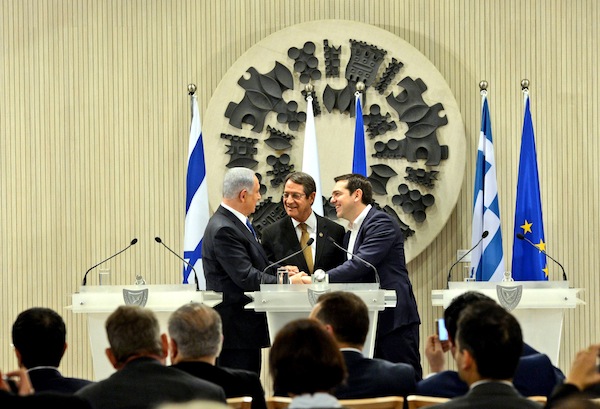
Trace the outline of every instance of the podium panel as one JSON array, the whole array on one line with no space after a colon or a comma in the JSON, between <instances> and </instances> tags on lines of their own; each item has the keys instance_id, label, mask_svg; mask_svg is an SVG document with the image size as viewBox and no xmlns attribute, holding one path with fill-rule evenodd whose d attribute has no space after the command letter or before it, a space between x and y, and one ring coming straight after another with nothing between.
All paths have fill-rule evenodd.
<instances>
[{"instance_id":1,"label":"podium panel","mask_svg":"<svg viewBox=\"0 0 600 409\"><path fill-rule=\"evenodd\" d=\"M441 306L445 309L456 296L468 291L477 291L493 299L510 311L520 323L523 334L524 341L537 350L547 355L555 366L558 366L558 362L565 309L572 309L584 303L578 296L581 288L569 288L568 281L523 281L501 282L481 282L468 281L464 282L449 282L447 290L432 290L432 306Z\"/></svg>"},{"instance_id":2,"label":"podium panel","mask_svg":"<svg viewBox=\"0 0 600 409\"><path fill-rule=\"evenodd\" d=\"M162 332L166 333L168 319L171 313L182 305L191 302L197 302L212 306L222 302L222 294L209 291L196 291L196 284L178 284L176 285L166 285L94 286L81 286L79 292L72 294L72 305L68 307L75 313L82 313L87 315L89 339L92 355L94 374L94 380L100 380L106 378L115 371L105 354L105 350L109 347L105 329L105 322L109 315L120 305L141 305L154 311L158 319Z\"/></svg>"},{"instance_id":3,"label":"podium panel","mask_svg":"<svg viewBox=\"0 0 600 409\"><path fill-rule=\"evenodd\" d=\"M361 284L347 283L326 284L322 283L315 283L308 285L262 284L259 291L245 293L254 301L250 303L245 308L266 313L270 339L272 343L278 331L289 322L296 319L308 317L319 296L324 293L332 291L349 291L360 297L368 307L370 323L366 341L363 350L364 356L373 357L378 313L384 309L396 306L396 294L394 290L387 290L379 289L378 284L374 283Z\"/></svg>"}]
</instances>

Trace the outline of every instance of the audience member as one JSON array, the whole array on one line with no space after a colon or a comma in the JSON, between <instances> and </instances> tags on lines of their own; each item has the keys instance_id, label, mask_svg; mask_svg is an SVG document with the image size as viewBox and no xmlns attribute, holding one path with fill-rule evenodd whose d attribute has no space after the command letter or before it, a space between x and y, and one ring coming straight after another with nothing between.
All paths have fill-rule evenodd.
<instances>
[{"instance_id":1,"label":"audience member","mask_svg":"<svg viewBox=\"0 0 600 409\"><path fill-rule=\"evenodd\" d=\"M251 371L221 367L216 367L216 360L221 350L223 339L221 318L213 308L204 304L196 303L188 303L177 309L170 317L168 323L168 328L170 339L170 354L172 366L197 377L221 386L224 390L227 398L246 396L252 397L252 409L266 409L264 390L257 374Z\"/></svg>"},{"instance_id":2,"label":"audience member","mask_svg":"<svg viewBox=\"0 0 600 409\"><path fill-rule=\"evenodd\" d=\"M69 394L47 391L34 394L34 389L31 384L29 377L25 368L20 368L19 370L6 373L6 375L11 381L16 389L13 394L11 386L0 371L0 408L5 409L12 409L58 407L62 409L91 409L90 403L83 398Z\"/></svg>"},{"instance_id":3,"label":"audience member","mask_svg":"<svg viewBox=\"0 0 600 409\"><path fill-rule=\"evenodd\" d=\"M523 347L522 334L520 326L516 319L500 305L484 301L471 304L465 308L459 319L454 350L454 355L460 378L467 383L470 389L466 395L454 398L446 403L431 407L448 409L469 408L501 409L508 408L522 409L529 408L542 408L541 404L525 398L516 390L511 382L518 364Z\"/></svg>"},{"instance_id":4,"label":"audience member","mask_svg":"<svg viewBox=\"0 0 600 409\"><path fill-rule=\"evenodd\" d=\"M157 318L151 310L137 306L125 305L117 308L108 318L105 324L109 345L106 351L107 356L113 366L117 371L105 379L89 385L75 393L89 400L94 409L149 409L161 403L172 402L183 402L197 399L214 400L226 403L226 399L223 388L176 369L164 365L168 352L168 340L166 334L161 334Z\"/></svg>"},{"instance_id":5,"label":"audience member","mask_svg":"<svg viewBox=\"0 0 600 409\"><path fill-rule=\"evenodd\" d=\"M347 174L335 178L335 185L332 192L331 202L335 207L337 217L349 221L349 231L344 241L347 250L358 257L349 256L343 264L327 271L330 283L351 282L360 283L379 282L381 288L395 291L397 302L395 308L387 308L379 313L377 325L374 356L388 361L408 363L415 369L416 380L421 380L422 374L419 334L420 319L412 286L405 263L404 236L398 223L385 212L378 210L373 206L372 187L368 179L360 174Z\"/></svg>"},{"instance_id":6,"label":"audience member","mask_svg":"<svg viewBox=\"0 0 600 409\"><path fill-rule=\"evenodd\" d=\"M223 196L221 204L210 219L206 227L202 244L202 260L207 289L222 293L223 301L215 306L223 321L224 344L217 364L224 367L251 370L260 375L261 363L261 348L269 346L269 337L265 313L244 308L252 300L244 293L258 290L261 283L276 283L276 277L262 272L270 263L264 250L257 238L248 216L254 212L258 201L261 197L259 180L251 169L243 168L231 168L225 173L223 185Z\"/></svg>"},{"instance_id":7,"label":"audience member","mask_svg":"<svg viewBox=\"0 0 600 409\"><path fill-rule=\"evenodd\" d=\"M335 389L335 396L339 399L348 399L369 398L387 396L405 396L415 392L416 385L414 368L410 364L394 363L380 359L371 359L364 356L362 352L369 328L369 318L367 305L361 298L352 292L336 291L321 295L311 313L311 317L321 322L333 337L342 352L347 369L348 376L345 382Z\"/></svg>"},{"instance_id":8,"label":"audience member","mask_svg":"<svg viewBox=\"0 0 600 409\"><path fill-rule=\"evenodd\" d=\"M338 245L342 246L345 233L344 227L337 223L313 212L312 207L316 197L316 184L314 180L309 174L302 172L292 172L286 177L282 200L287 216L271 224L264 228L261 242L270 260L275 261L283 259L293 253L299 252L305 245L309 238L314 238L314 243L302 252L286 260L285 263L294 266L310 275L318 269L327 270L335 267L346 261L345 253L339 250L330 240L334 240Z\"/></svg>"},{"instance_id":9,"label":"audience member","mask_svg":"<svg viewBox=\"0 0 600 409\"><path fill-rule=\"evenodd\" d=\"M567 375L564 383L556 387L547 403L546 407L550 408L567 407L571 404L588 405L589 399L596 399L600 398L600 369L597 365L597 361L600 353L600 344L597 344L588 346L588 348L578 352Z\"/></svg>"},{"instance_id":10,"label":"audience member","mask_svg":"<svg viewBox=\"0 0 600 409\"><path fill-rule=\"evenodd\" d=\"M330 393L343 382L346 376L346 369L342 355L330 334L326 332L322 325L315 320L309 319L300 319L289 322L281 329L276 336L269 354L269 366L275 390L282 392L293 398L288 408L333 408L341 407L339 401Z\"/></svg>"},{"instance_id":11,"label":"audience member","mask_svg":"<svg viewBox=\"0 0 600 409\"><path fill-rule=\"evenodd\" d=\"M463 310L472 303L483 301L496 304L493 299L479 292L470 291L457 296L444 311L445 324L448 332L448 341L441 342L436 334L428 337L425 352L426 357L429 362L431 369L434 373L417 383L417 394L450 398L465 395L468 391L468 385L460 379L457 372L444 369L445 362L444 353L450 348L454 354L454 343L457 327L457 322ZM564 376L560 369L553 366L549 358L524 343L523 351L513 381L515 387L523 396L549 396L555 386L563 381Z\"/></svg>"},{"instance_id":12,"label":"audience member","mask_svg":"<svg viewBox=\"0 0 600 409\"><path fill-rule=\"evenodd\" d=\"M26 368L33 387L36 392L47 391L54 391L64 393L73 393L92 382L84 379L65 377L57 370L67 347L66 338L66 326L61 316L52 309L39 307L25 310L19 314L12 327L12 340L19 367Z\"/></svg>"}]
</instances>

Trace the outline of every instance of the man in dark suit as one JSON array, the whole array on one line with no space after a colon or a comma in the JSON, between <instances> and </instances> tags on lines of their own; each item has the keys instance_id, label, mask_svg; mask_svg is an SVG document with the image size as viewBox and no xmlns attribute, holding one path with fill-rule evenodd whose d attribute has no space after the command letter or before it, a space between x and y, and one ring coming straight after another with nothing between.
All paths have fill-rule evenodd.
<instances>
[{"instance_id":1,"label":"man in dark suit","mask_svg":"<svg viewBox=\"0 0 600 409\"><path fill-rule=\"evenodd\" d=\"M310 275L317 269L329 270L341 264L345 259L345 254L337 248L329 241L329 236L342 246L345 229L337 223L314 213L312 209L316 194L316 185L314 179L306 173L300 172L295 172L288 175L285 182L282 200L287 216L271 224L263 230L261 241L269 259L274 262L301 250L310 237L314 239L313 244L300 253L286 260L284 264L294 266ZM303 243L303 233L306 229L306 238Z\"/></svg>"},{"instance_id":2,"label":"man in dark suit","mask_svg":"<svg viewBox=\"0 0 600 409\"><path fill-rule=\"evenodd\" d=\"M526 409L541 408L542 405L524 397L517 391L511 382L518 364L523 347L522 333L519 323L511 314L498 304L485 301L471 304L462 312L458 321L458 326L454 355L460 378L469 385L469 391L466 395L455 398L443 404L431 407L445 409L471 408L502 409L507 408Z\"/></svg>"},{"instance_id":3,"label":"man in dark suit","mask_svg":"<svg viewBox=\"0 0 600 409\"><path fill-rule=\"evenodd\" d=\"M346 381L333 392L338 399L351 399L370 398L386 396L405 396L414 393L416 386L414 369L411 365L403 363L393 363L385 360L368 358L363 356L362 352L369 328L369 318L367 304L353 292L335 291L321 295L311 313L310 317L319 320L332 335L343 354L348 373Z\"/></svg>"},{"instance_id":4,"label":"man in dark suit","mask_svg":"<svg viewBox=\"0 0 600 409\"><path fill-rule=\"evenodd\" d=\"M202 260L207 289L222 293L224 299L215 308L219 313L223 321L224 346L217 362L219 366L250 370L259 374L261 365L261 348L269 346L269 338L265 314L243 308L252 300L243 292L258 291L261 283L275 283L275 276L262 273L269 263L268 258L256 237L248 216L254 212L257 204L261 197L259 181L252 170L245 168L230 168L224 177L222 202L209 221L205 230L202 246Z\"/></svg>"},{"instance_id":5,"label":"man in dark suit","mask_svg":"<svg viewBox=\"0 0 600 409\"><path fill-rule=\"evenodd\" d=\"M35 393L26 370L22 366L19 370L7 372L6 374L0 371L0 407L4 409L29 408L52 408L57 407L63 409L92 409L91 404L83 398L70 394L50 391L46 391Z\"/></svg>"},{"instance_id":6,"label":"man in dark suit","mask_svg":"<svg viewBox=\"0 0 600 409\"><path fill-rule=\"evenodd\" d=\"M58 368L67 347L66 338L66 326L61 316L52 309L36 307L25 310L18 315L12 327L12 340L19 367L26 368L33 387L36 392L47 391L53 391L71 394L92 382L85 379L65 377L61 374Z\"/></svg>"},{"instance_id":7,"label":"man in dark suit","mask_svg":"<svg viewBox=\"0 0 600 409\"><path fill-rule=\"evenodd\" d=\"M400 226L387 214L372 207L372 187L367 178L357 174L349 174L334 178L336 183L333 189L331 202L335 207L337 216L350 222L349 229L344 241L345 248L359 257L350 257L338 267L328 270L329 281L333 283L346 282L366 283L379 281L381 288L396 291L397 303L395 308L387 308L379 314L376 336L374 356L393 362L404 362L413 366L417 381L422 377L419 348L419 330L420 320L412 287L406 267L403 243L404 239ZM366 261L377 268L376 272L362 260Z\"/></svg>"},{"instance_id":8,"label":"man in dark suit","mask_svg":"<svg viewBox=\"0 0 600 409\"><path fill-rule=\"evenodd\" d=\"M172 367L182 370L192 375L221 386L224 390L227 398L247 396L252 397L252 409L266 409L264 391L259 377L256 373L246 370L217 367L216 360L221 350L223 339L221 318L213 308L204 304L196 303L187 303L182 306L172 313L168 322L168 328L170 339L170 352Z\"/></svg>"},{"instance_id":9,"label":"man in dark suit","mask_svg":"<svg viewBox=\"0 0 600 409\"><path fill-rule=\"evenodd\" d=\"M452 349L456 337L457 323L461 313L467 306L476 302L485 302L496 303L493 299L481 293L469 290L453 299L444 312L444 320L448 334L448 341L441 342L436 334L428 337L425 354L434 373L417 383L417 394L430 396L445 397L451 398L464 395L468 392L468 385L460 379L457 371L443 370L445 363L444 354L447 350ZM562 382L564 375L561 370L553 366L549 358L524 343L522 353L513 380L513 385L524 396L549 396L556 385Z\"/></svg>"},{"instance_id":10,"label":"man in dark suit","mask_svg":"<svg viewBox=\"0 0 600 409\"><path fill-rule=\"evenodd\" d=\"M110 347L106 351L107 356L113 366L117 371L107 378L84 387L75 393L89 401L94 409L150 409L164 403L188 402L194 400L207 400L226 403L225 393L221 387L193 376L180 370L166 366L165 361L168 354L168 340L166 334L161 334L158 320L152 310L132 305L124 305L118 307L106 320L106 331Z\"/></svg>"}]
</instances>

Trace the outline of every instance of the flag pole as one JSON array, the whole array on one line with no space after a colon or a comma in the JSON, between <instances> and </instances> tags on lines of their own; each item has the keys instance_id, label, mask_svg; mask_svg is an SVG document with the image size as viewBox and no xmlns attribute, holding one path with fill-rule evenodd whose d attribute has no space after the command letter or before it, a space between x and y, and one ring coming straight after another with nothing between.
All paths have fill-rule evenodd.
<instances>
[{"instance_id":1,"label":"flag pole","mask_svg":"<svg viewBox=\"0 0 600 409\"><path fill-rule=\"evenodd\" d=\"M195 84L191 83L189 83L187 88L188 90L188 94L190 97L190 117L193 118L193 99L195 94L197 90L197 86Z\"/></svg>"},{"instance_id":2,"label":"flag pole","mask_svg":"<svg viewBox=\"0 0 600 409\"><path fill-rule=\"evenodd\" d=\"M312 205L314 212L320 216L324 215L322 192L321 185L320 169L318 149L316 135L316 131L313 106L313 100L314 86L309 82L305 87L307 104L304 143L303 154L302 171L308 174L314 179L315 183L316 193L314 201Z\"/></svg>"}]
</instances>

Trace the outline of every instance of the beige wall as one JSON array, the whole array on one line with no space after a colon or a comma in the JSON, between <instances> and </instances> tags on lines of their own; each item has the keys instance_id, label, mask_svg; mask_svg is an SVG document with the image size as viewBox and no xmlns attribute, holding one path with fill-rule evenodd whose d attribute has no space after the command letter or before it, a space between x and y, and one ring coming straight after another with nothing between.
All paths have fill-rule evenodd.
<instances>
[{"instance_id":1,"label":"beige wall","mask_svg":"<svg viewBox=\"0 0 600 409\"><path fill-rule=\"evenodd\" d=\"M598 339L599 256L594 244L598 228L600 170L595 163L600 151L596 120L599 115L598 53L600 6L595 0L560 1L480 0L445 1L227 0L110 1L106 0L0 0L0 89L3 97L0 106L0 223L2 242L0 249L1 298L0 365L4 371L17 365L10 346L10 326L20 310L42 304L59 310L67 321L69 348L61 369L66 375L92 377L85 320L66 309L87 268L127 245L134 236L141 241L126 254L107 263L114 284L129 284L139 272L151 283L179 283L181 263L152 240L157 234L173 249L182 249L184 209L184 180L190 111L186 85L197 83L201 114L224 73L248 48L268 35L293 24L322 19L344 19L364 22L387 30L409 42L434 63L449 84L462 113L467 139L466 172L458 204L438 238L408 265L423 321L422 338L429 334L442 309L430 307L430 290L445 287L445 277L458 249L469 247L474 165L480 117L479 80L489 81L505 253L510 264L518 156L522 118L521 78L530 79L548 252L563 263L573 286L586 288L582 297L588 304L566 314L559 366L566 370L577 350ZM558 268L550 267L558 279Z\"/></svg>"}]
</instances>

